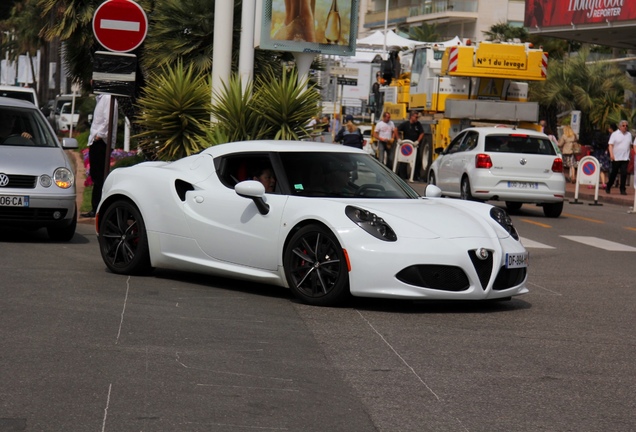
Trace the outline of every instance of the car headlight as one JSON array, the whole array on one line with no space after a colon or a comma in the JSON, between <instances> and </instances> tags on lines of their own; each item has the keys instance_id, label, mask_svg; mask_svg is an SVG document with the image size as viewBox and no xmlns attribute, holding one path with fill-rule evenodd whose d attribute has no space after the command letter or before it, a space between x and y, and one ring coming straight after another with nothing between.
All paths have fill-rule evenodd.
<instances>
[{"instance_id":1,"label":"car headlight","mask_svg":"<svg viewBox=\"0 0 636 432\"><path fill-rule=\"evenodd\" d=\"M74 182L74 174L69 169L61 167L55 170L53 177L55 184L59 187L63 189L67 189L73 186Z\"/></svg>"},{"instance_id":2,"label":"car headlight","mask_svg":"<svg viewBox=\"0 0 636 432\"><path fill-rule=\"evenodd\" d=\"M505 210L497 207L493 207L490 211L491 217L507 231L515 240L519 240L519 235L514 227L511 219Z\"/></svg>"},{"instance_id":3,"label":"car headlight","mask_svg":"<svg viewBox=\"0 0 636 432\"><path fill-rule=\"evenodd\" d=\"M347 206L345 210L346 215L355 223L367 232L377 238L386 241L390 241L392 242L397 240L397 236L390 226L380 217L374 213L352 206Z\"/></svg>"}]
</instances>

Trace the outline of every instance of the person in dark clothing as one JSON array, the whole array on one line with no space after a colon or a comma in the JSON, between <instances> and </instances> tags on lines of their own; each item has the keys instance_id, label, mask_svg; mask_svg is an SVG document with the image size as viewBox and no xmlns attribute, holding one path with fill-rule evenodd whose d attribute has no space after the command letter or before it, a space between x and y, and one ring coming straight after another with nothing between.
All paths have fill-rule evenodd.
<instances>
[{"instance_id":1,"label":"person in dark clothing","mask_svg":"<svg viewBox=\"0 0 636 432\"><path fill-rule=\"evenodd\" d=\"M414 179L419 181L421 166L421 149L424 136L424 130L422 125L418 120L419 115L417 111L411 111L409 114L409 121L401 123L397 128L399 137L400 135L403 140L411 140L417 148L417 154L415 164L415 172ZM405 166L398 168L398 173L406 171Z\"/></svg>"},{"instance_id":2,"label":"person in dark clothing","mask_svg":"<svg viewBox=\"0 0 636 432\"><path fill-rule=\"evenodd\" d=\"M353 116L347 115L345 118L346 123L338 132L335 138L335 141L344 145L357 148L362 149L364 140L361 132L357 126L353 122Z\"/></svg>"}]
</instances>

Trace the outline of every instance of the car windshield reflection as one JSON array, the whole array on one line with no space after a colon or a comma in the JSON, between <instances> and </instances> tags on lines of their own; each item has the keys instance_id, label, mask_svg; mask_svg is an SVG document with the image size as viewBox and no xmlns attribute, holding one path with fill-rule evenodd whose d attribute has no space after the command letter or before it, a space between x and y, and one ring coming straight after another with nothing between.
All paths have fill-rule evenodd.
<instances>
[{"instance_id":1,"label":"car windshield reflection","mask_svg":"<svg viewBox=\"0 0 636 432\"><path fill-rule=\"evenodd\" d=\"M401 179L372 157L366 154L310 152L282 152L280 157L287 176L290 190L297 196L318 197L347 197L396 199L413 198L418 198L418 194Z\"/></svg>"}]
</instances>

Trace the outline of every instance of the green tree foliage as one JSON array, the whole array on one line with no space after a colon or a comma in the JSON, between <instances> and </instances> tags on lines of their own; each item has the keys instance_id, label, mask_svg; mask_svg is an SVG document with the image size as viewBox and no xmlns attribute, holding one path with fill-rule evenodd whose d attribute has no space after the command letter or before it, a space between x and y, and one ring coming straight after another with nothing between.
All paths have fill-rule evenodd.
<instances>
[{"instance_id":1,"label":"green tree foliage","mask_svg":"<svg viewBox=\"0 0 636 432\"><path fill-rule=\"evenodd\" d=\"M208 76L195 72L193 65L185 66L182 61L177 61L175 65L164 67L149 76L143 95L139 98L138 102L141 114L136 118L144 131L136 136L145 152L161 160L175 160L195 153L206 147L204 139L210 126L211 93Z\"/></svg>"},{"instance_id":2,"label":"green tree foliage","mask_svg":"<svg viewBox=\"0 0 636 432\"><path fill-rule=\"evenodd\" d=\"M213 143L259 139L289 139L296 140L309 137L309 132L305 127L309 118L319 114L320 95L313 86L307 88L307 80L300 81L296 69L284 70L280 74L274 71L267 72L257 79L254 85L249 84L244 93L239 79L235 77L220 91L216 93L216 102L212 108L212 113L217 121L214 125L208 138Z\"/></svg>"},{"instance_id":3,"label":"green tree foliage","mask_svg":"<svg viewBox=\"0 0 636 432\"><path fill-rule=\"evenodd\" d=\"M424 23L417 27L410 27L408 31L410 39L423 42L437 42L440 38L440 34L438 33L436 24L434 23L432 24Z\"/></svg>"},{"instance_id":4,"label":"green tree foliage","mask_svg":"<svg viewBox=\"0 0 636 432\"><path fill-rule=\"evenodd\" d=\"M488 31L483 31L486 40L491 41L510 42L517 40L524 42L528 39L528 31L523 27L512 26L504 21L491 26Z\"/></svg>"},{"instance_id":5,"label":"green tree foliage","mask_svg":"<svg viewBox=\"0 0 636 432\"><path fill-rule=\"evenodd\" d=\"M603 129L608 125L611 112L623 110L625 90L636 90L630 79L613 63L600 61L594 62L588 61L589 51L583 50L577 54L560 60L554 60L549 63L547 78L545 81L532 83L530 87L530 99L538 102L544 108L552 108L552 112L563 112L571 110L580 110L582 114L582 125L581 136L584 143L595 128Z\"/></svg>"}]
</instances>

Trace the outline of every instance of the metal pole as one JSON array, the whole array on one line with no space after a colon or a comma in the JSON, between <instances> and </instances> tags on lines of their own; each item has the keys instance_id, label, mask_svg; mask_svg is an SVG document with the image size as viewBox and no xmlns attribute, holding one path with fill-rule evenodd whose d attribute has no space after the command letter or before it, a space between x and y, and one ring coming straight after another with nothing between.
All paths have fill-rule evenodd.
<instances>
[{"instance_id":1,"label":"metal pole","mask_svg":"<svg viewBox=\"0 0 636 432\"><path fill-rule=\"evenodd\" d=\"M387 48L387 42L388 22L389 2L389 0L385 0L385 13L384 34L384 41L383 50L386 54Z\"/></svg>"},{"instance_id":2,"label":"metal pole","mask_svg":"<svg viewBox=\"0 0 636 432\"><path fill-rule=\"evenodd\" d=\"M215 104L215 92L219 93L223 87L223 83L228 83L231 75L232 39L232 30L234 1L215 1L214 31L213 52L212 87L211 94L211 102ZM211 116L211 122L216 120Z\"/></svg>"},{"instance_id":3,"label":"metal pole","mask_svg":"<svg viewBox=\"0 0 636 432\"><path fill-rule=\"evenodd\" d=\"M243 92L244 94L248 84L253 80L254 58L254 44L255 22L255 11L256 9L255 0L243 0L242 6L241 27L240 47L239 54L239 64L238 68Z\"/></svg>"}]
</instances>

